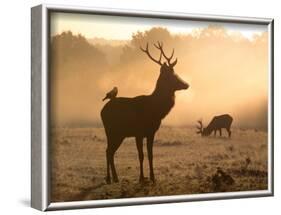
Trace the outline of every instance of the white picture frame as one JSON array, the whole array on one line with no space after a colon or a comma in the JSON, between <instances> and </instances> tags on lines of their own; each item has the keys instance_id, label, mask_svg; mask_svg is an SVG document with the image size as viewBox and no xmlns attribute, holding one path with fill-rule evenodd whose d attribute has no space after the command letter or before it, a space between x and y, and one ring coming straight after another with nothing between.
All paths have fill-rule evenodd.
<instances>
[{"instance_id":1,"label":"white picture frame","mask_svg":"<svg viewBox=\"0 0 281 215\"><path fill-rule=\"evenodd\" d=\"M31 176L31 206L39 210L44 211L64 209L87 208L114 206L152 204L159 203L182 202L206 200L272 196L274 192L273 169L274 162L273 147L274 122L273 95L273 76L274 64L273 60L274 48L273 40L274 30L274 23L273 19L265 18L252 18L242 17L222 16L189 14L146 11L123 10L117 9L106 9L71 6L45 5L39 5L31 9L32 43L32 53L31 57L32 67L32 87L31 91L32 97L32 120L32 138L31 143L32 147L31 156L32 161ZM260 191L246 191L240 192L218 193L184 195L119 199L99 200L64 202L51 202L49 196L51 186L50 182L48 134L49 130L48 125L49 120L48 93L49 84L48 73L48 56L49 52L48 48L49 32L49 14L53 11L62 11L66 12L108 15L116 15L130 17L143 17L179 20L211 21L216 22L239 23L265 25L268 29L269 39L269 70L268 121L268 189Z\"/></svg>"}]
</instances>

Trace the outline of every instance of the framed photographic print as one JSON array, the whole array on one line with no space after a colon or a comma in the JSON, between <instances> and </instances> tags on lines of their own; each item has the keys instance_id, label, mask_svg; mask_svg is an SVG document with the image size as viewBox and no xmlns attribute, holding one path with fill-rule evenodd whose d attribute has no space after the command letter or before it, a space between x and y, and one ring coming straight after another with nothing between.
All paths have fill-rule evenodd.
<instances>
[{"instance_id":1,"label":"framed photographic print","mask_svg":"<svg viewBox=\"0 0 281 215\"><path fill-rule=\"evenodd\" d=\"M201 15L159 12L88 8L68 6L41 5L32 8L32 154L32 189L31 201L32 207L43 211L48 210L145 204L251 197L273 196L273 19Z\"/></svg>"}]
</instances>

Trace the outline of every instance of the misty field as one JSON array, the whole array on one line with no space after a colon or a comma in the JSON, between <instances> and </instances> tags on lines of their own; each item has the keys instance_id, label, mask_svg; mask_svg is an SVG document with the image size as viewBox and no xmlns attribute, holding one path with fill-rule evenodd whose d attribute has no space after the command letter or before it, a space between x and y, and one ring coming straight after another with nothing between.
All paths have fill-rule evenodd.
<instances>
[{"instance_id":1,"label":"misty field","mask_svg":"<svg viewBox=\"0 0 281 215\"><path fill-rule=\"evenodd\" d=\"M156 179L156 184L151 183L147 178L144 183L139 184L139 162L134 138L127 138L123 143L115 155L115 163L120 183L106 184L105 180L106 172L106 160L105 155L106 145L106 139L103 128L53 128L51 132L51 181L52 185L51 198L52 202L121 198L171 195L234 191L267 190L267 151L267 133L262 131L238 129L232 129L232 138L228 139L224 130L223 137L213 137L203 138L195 133L195 128L173 127L161 127L156 134L153 151L154 157L154 171ZM146 151L146 144L144 144L144 171L145 177L149 176L148 162Z\"/></svg>"}]
</instances>

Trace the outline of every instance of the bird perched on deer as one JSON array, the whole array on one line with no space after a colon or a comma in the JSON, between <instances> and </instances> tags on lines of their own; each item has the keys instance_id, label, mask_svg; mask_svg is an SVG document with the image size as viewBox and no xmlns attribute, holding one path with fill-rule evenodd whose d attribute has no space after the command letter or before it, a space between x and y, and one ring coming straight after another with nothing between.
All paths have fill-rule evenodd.
<instances>
[{"instance_id":1,"label":"bird perched on deer","mask_svg":"<svg viewBox=\"0 0 281 215\"><path fill-rule=\"evenodd\" d=\"M114 87L111 91L107 93L105 97L104 97L102 101L107 100L105 99L110 99L110 100L116 97L118 93L118 88L116 87Z\"/></svg>"}]
</instances>

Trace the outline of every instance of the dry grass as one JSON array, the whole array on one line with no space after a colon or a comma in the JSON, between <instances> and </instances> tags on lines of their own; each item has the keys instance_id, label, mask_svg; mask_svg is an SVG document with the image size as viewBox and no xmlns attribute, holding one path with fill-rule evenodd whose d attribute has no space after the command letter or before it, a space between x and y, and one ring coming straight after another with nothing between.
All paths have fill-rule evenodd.
<instances>
[{"instance_id":1,"label":"dry grass","mask_svg":"<svg viewBox=\"0 0 281 215\"><path fill-rule=\"evenodd\" d=\"M139 164L135 142L132 137L125 140L115 155L115 162L120 182L108 185L105 183L106 165L105 159L106 139L102 128L71 128L53 129L51 136L52 177L51 181L52 185L51 198L53 202L118 198L152 196L203 193L232 191L267 190L267 133L261 131L233 129L233 135L231 139L223 137L213 137L203 138L195 134L195 129L187 128L161 127L157 134L154 146L154 170L156 178L156 184L152 184L147 180L144 184L139 184ZM145 176L149 176L146 149L144 145L145 157L144 165ZM218 168L222 170L229 178L233 179L232 184L218 173Z\"/></svg>"}]
</instances>

